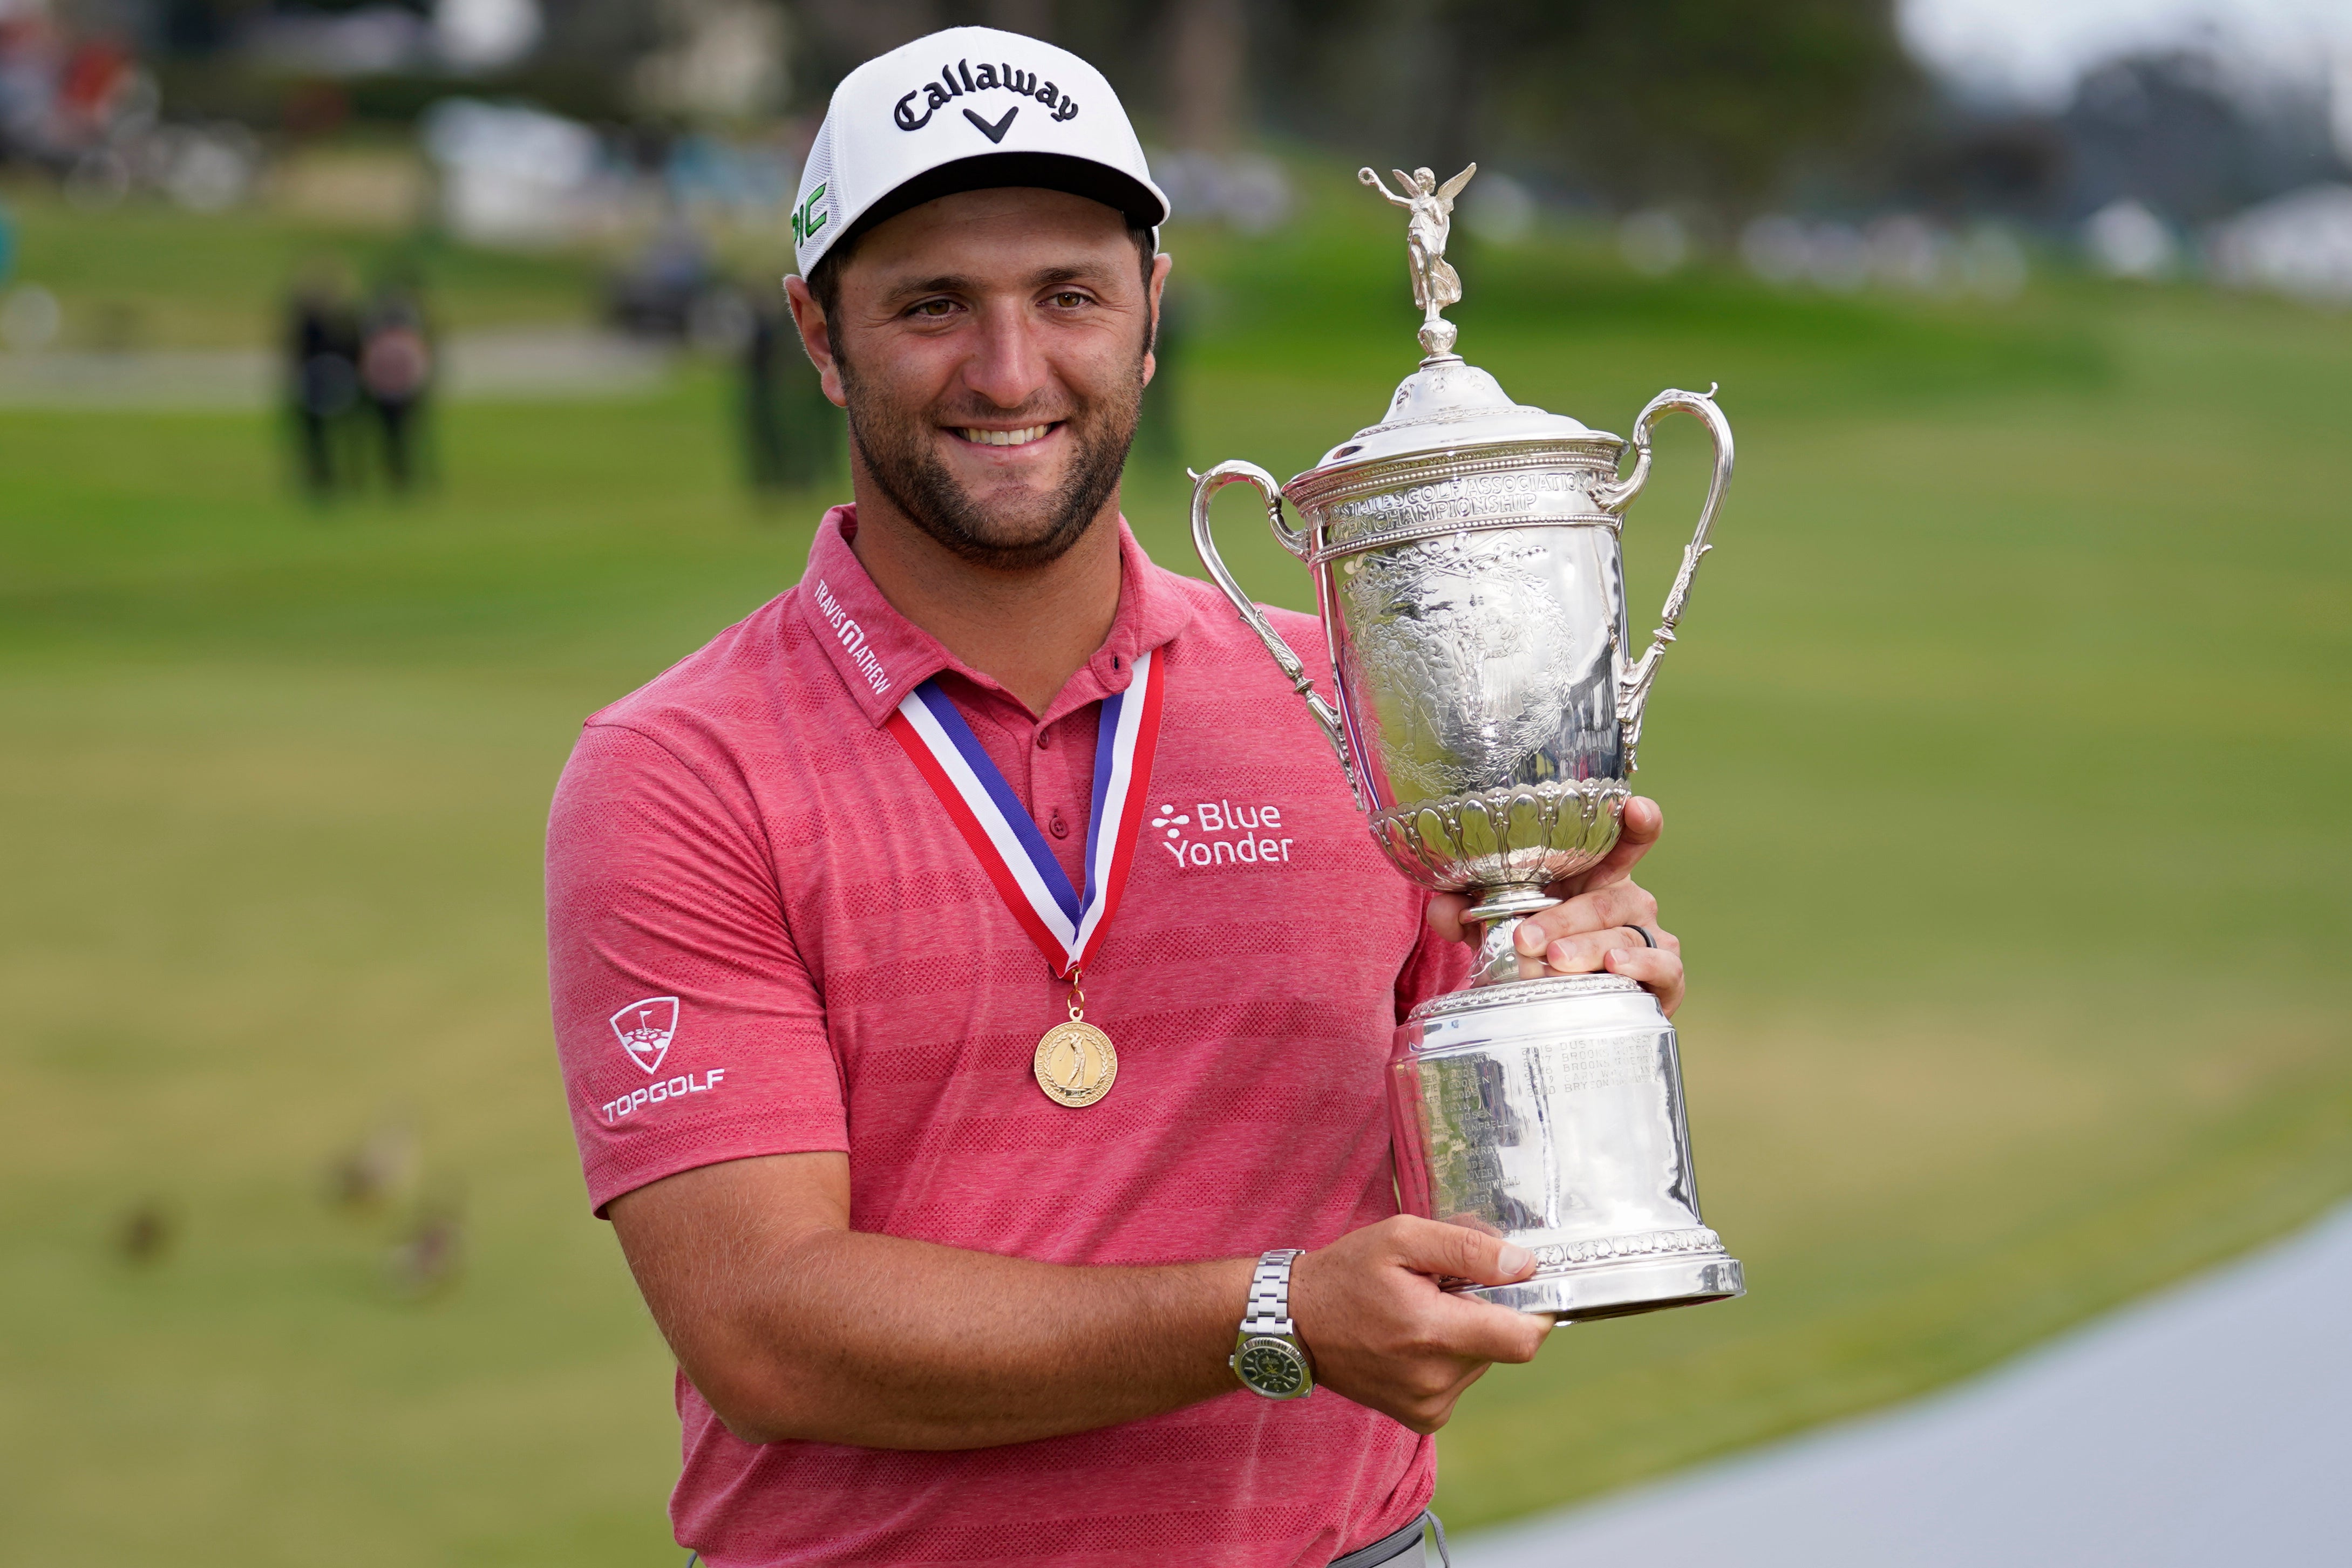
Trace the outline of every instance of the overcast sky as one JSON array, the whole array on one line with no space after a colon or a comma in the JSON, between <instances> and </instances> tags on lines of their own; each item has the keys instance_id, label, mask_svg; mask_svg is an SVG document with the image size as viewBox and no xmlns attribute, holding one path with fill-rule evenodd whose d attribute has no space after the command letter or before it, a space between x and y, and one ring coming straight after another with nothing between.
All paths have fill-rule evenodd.
<instances>
[{"instance_id":1,"label":"overcast sky","mask_svg":"<svg viewBox=\"0 0 2352 1568\"><path fill-rule=\"evenodd\" d=\"M1903 30L1914 51L1929 65L1978 89L2052 106L2062 102L2080 68L2126 48L2211 37L2242 53L2308 74L2330 57L2352 69L2352 0L1900 0Z\"/></svg>"}]
</instances>

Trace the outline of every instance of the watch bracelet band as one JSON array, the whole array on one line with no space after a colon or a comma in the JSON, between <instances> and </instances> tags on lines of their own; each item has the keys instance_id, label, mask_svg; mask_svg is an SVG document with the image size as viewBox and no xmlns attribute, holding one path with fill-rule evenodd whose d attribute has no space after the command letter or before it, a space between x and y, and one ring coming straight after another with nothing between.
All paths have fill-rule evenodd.
<instances>
[{"instance_id":1,"label":"watch bracelet band","mask_svg":"<svg viewBox=\"0 0 2352 1568\"><path fill-rule=\"evenodd\" d=\"M1296 1334L1288 1302L1291 1269L1294 1260L1303 1253L1300 1249L1276 1249L1263 1254L1254 1272L1246 1311L1240 1327L1243 1334L1288 1336Z\"/></svg>"}]
</instances>

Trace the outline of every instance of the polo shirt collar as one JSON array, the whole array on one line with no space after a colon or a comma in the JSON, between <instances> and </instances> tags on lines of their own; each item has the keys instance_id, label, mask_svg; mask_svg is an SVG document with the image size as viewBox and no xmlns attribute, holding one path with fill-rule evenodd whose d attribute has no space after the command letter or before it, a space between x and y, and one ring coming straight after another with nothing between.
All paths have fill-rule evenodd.
<instances>
[{"instance_id":1,"label":"polo shirt collar","mask_svg":"<svg viewBox=\"0 0 2352 1568\"><path fill-rule=\"evenodd\" d=\"M798 612L839 673L845 689L873 727L884 725L908 690L946 671L1016 702L994 679L964 664L929 633L891 606L855 555L850 542L856 527L855 504L831 507L819 526L798 596ZM1123 517L1118 519L1121 569L1120 602L1107 638L1038 717L1044 723L1125 690L1132 682L1135 658L1171 642L1189 623L1192 607L1140 548Z\"/></svg>"}]
</instances>

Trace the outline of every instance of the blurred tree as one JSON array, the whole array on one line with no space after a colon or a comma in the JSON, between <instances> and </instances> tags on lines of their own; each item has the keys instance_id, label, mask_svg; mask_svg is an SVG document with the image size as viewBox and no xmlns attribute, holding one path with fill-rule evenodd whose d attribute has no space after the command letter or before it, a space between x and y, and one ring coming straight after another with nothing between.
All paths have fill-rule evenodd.
<instances>
[{"instance_id":1,"label":"blurred tree","mask_svg":"<svg viewBox=\"0 0 2352 1568\"><path fill-rule=\"evenodd\" d=\"M820 112L835 83L859 63L947 24L935 0L799 0L795 7L805 46L796 53L797 96Z\"/></svg>"},{"instance_id":2,"label":"blurred tree","mask_svg":"<svg viewBox=\"0 0 2352 1568\"><path fill-rule=\"evenodd\" d=\"M2080 215L2122 197L2135 198L2181 222L2208 222L2302 185L2341 177L2345 167L2330 141L2326 96L2284 78L2250 77L2223 58L2200 49L2121 56L2086 72L2057 123L2072 152L2069 212Z\"/></svg>"},{"instance_id":3,"label":"blurred tree","mask_svg":"<svg viewBox=\"0 0 2352 1568\"><path fill-rule=\"evenodd\" d=\"M1211 152L1227 152L1246 127L1237 124L1242 110L1247 29L1241 0L1182 0L1170 7L1166 89L1169 127L1180 147Z\"/></svg>"},{"instance_id":4,"label":"blurred tree","mask_svg":"<svg viewBox=\"0 0 2352 1568\"><path fill-rule=\"evenodd\" d=\"M978 20L984 25L1032 37L1052 40L1055 33L1053 0L985 0L979 7Z\"/></svg>"},{"instance_id":5,"label":"blurred tree","mask_svg":"<svg viewBox=\"0 0 2352 1568\"><path fill-rule=\"evenodd\" d=\"M1992 212L2039 222L2053 221L2061 215L2072 158L2063 131L2049 117L2004 108L1988 111L1962 103L1946 101L1906 160L1900 184L1922 204L1948 215Z\"/></svg>"},{"instance_id":6,"label":"blurred tree","mask_svg":"<svg viewBox=\"0 0 2352 1568\"><path fill-rule=\"evenodd\" d=\"M863 60L939 26L982 22L1054 39L1103 68L1152 141L1215 152L1269 129L1345 149L1353 161L1457 167L1474 158L1508 164L1624 207L1682 199L1736 211L1762 204L1792 182L1875 183L1924 112L1927 84L1899 45L1893 0L1653 0L1640 7L1596 0L795 0L799 104L815 110L843 73Z\"/></svg>"},{"instance_id":7,"label":"blurred tree","mask_svg":"<svg viewBox=\"0 0 2352 1568\"><path fill-rule=\"evenodd\" d=\"M1892 0L1654 0L1637 7L1596 0L1286 0L1285 40L1264 52L1295 60L1303 43L1316 64L1298 91L1276 99L1291 126L1323 141L1339 130L1358 138L1370 162L1389 157L1455 168L1475 157L1538 171L1626 207L1681 197L1736 209L1759 204L1799 171L1871 162L1880 130L1901 122L1924 95L1924 82L1896 37Z\"/></svg>"}]
</instances>

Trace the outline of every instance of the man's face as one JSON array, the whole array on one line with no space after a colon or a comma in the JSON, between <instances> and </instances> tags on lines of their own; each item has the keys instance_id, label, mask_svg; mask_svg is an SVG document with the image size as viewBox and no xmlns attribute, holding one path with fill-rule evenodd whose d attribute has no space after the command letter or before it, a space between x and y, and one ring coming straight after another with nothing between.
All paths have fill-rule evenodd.
<instances>
[{"instance_id":1,"label":"man's face","mask_svg":"<svg viewBox=\"0 0 2352 1568\"><path fill-rule=\"evenodd\" d=\"M855 444L870 479L927 534L970 561L1007 570L1046 564L1067 551L1114 497L1152 363L1148 340L1167 259L1155 261L1148 286L1122 215L1087 198L1039 189L1006 188L950 194L888 220L866 235L842 270L836 312L820 327L796 279L793 303L833 399L847 408Z\"/></svg>"}]
</instances>

